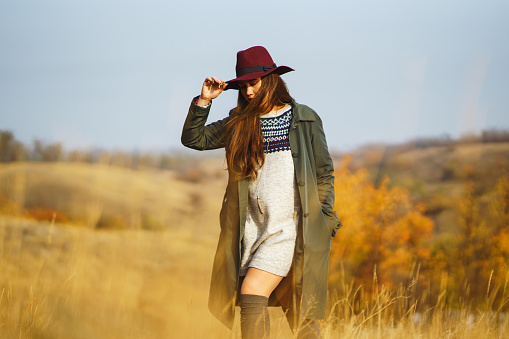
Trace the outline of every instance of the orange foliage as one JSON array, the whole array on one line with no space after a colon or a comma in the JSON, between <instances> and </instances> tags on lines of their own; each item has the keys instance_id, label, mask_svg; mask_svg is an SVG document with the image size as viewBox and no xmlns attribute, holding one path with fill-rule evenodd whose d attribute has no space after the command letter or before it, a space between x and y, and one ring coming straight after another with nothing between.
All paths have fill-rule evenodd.
<instances>
[{"instance_id":1,"label":"orange foliage","mask_svg":"<svg viewBox=\"0 0 509 339\"><path fill-rule=\"evenodd\" d=\"M340 268L344 269L346 277L355 279L358 284L369 285L373 280L373 273L376 268L377 280L390 287L394 287L405 281L412 270L413 265L429 258L430 254L430 248L429 241L432 235L433 221L424 215L424 205L412 203L409 192L405 189L397 187L390 188L388 178L383 179L378 189L369 181L367 171L363 169L353 172L347 169L349 159L346 159L335 173L336 209L344 226L335 238L331 254L331 284L337 283L341 273Z\"/></svg>"},{"instance_id":2,"label":"orange foliage","mask_svg":"<svg viewBox=\"0 0 509 339\"><path fill-rule=\"evenodd\" d=\"M498 268L499 268L499 272L509 271L509 176L507 174L499 178L495 187L495 196L492 202L492 211L495 221L495 232L492 238L493 244L495 245L493 249L493 256Z\"/></svg>"},{"instance_id":3,"label":"orange foliage","mask_svg":"<svg viewBox=\"0 0 509 339\"><path fill-rule=\"evenodd\" d=\"M67 217L64 213L56 211L51 209L39 208L34 208L26 211L26 213L27 217L40 221L53 221L60 223L64 223L68 221Z\"/></svg>"}]
</instances>

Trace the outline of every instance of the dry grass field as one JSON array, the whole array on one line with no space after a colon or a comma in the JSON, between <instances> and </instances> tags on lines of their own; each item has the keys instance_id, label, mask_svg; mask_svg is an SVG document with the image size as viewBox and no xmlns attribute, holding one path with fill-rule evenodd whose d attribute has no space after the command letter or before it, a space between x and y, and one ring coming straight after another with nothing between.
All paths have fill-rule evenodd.
<instances>
[{"instance_id":1,"label":"dry grass field","mask_svg":"<svg viewBox=\"0 0 509 339\"><path fill-rule=\"evenodd\" d=\"M210 315L207 304L211 267L219 230L218 215L226 180L222 160L207 159L188 172L144 170L133 171L128 169L97 164L63 163L14 163L0 165L0 198L3 202L0 211L0 338L239 338L238 316L233 332L228 330ZM441 300L427 314L415 313L414 307L418 300L407 300L406 293L411 286L392 292L381 286L372 297L366 298L350 285L344 284L343 293L331 299L332 316L321 323L325 338L509 338L509 318L505 315L468 308L454 310ZM272 309L271 313L273 338L292 338L291 333L280 309ZM405 308L405 317L395 318L391 309L396 306ZM354 301L363 305L360 314L351 312Z\"/></svg>"},{"instance_id":2,"label":"dry grass field","mask_svg":"<svg viewBox=\"0 0 509 339\"><path fill-rule=\"evenodd\" d=\"M195 238L191 231L161 232L133 231L113 232L99 232L83 228L78 228L6 218L2 218L0 227L2 260L0 272L1 298L0 333L7 337L62 338L184 338L189 337L202 338L214 333L220 338L228 334L208 313L206 302L213 244Z\"/></svg>"},{"instance_id":3,"label":"dry grass field","mask_svg":"<svg viewBox=\"0 0 509 339\"><path fill-rule=\"evenodd\" d=\"M67 214L68 224L35 221L22 217L1 217L0 223L0 333L13 337L24 336L56 338L133 338L208 337L212 332L221 337L227 332L209 314L206 305L210 272L218 226L208 214L216 214L222 193L213 183L203 187L173 178L174 173L136 172L124 169L98 165L68 164L27 164L17 163L1 167L2 190L16 201L13 209L41 206ZM142 229L143 219L153 220L146 225L150 230ZM102 220L103 231L94 228Z\"/></svg>"}]
</instances>

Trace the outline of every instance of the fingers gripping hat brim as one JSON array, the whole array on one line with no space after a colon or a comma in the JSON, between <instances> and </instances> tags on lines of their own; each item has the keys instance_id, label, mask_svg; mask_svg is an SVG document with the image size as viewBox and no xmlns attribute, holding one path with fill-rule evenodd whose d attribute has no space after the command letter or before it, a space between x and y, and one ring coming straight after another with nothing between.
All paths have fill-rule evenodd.
<instances>
[{"instance_id":1,"label":"fingers gripping hat brim","mask_svg":"<svg viewBox=\"0 0 509 339\"><path fill-rule=\"evenodd\" d=\"M227 86L224 90L235 89L239 90L239 83L242 81L248 81L268 75L274 73L281 75L295 70L287 66L278 66L278 67L271 69L267 71L262 71L247 73L243 75L233 79L227 81Z\"/></svg>"}]
</instances>

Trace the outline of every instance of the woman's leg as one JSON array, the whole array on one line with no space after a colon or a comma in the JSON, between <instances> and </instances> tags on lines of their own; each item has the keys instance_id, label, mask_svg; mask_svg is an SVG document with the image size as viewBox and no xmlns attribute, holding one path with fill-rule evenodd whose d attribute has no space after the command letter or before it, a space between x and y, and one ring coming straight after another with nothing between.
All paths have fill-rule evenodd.
<instances>
[{"instance_id":1,"label":"woman's leg","mask_svg":"<svg viewBox=\"0 0 509 339\"><path fill-rule=\"evenodd\" d=\"M243 339L249 339L270 338L270 323L268 311L268 297L281 281L282 277L254 268L249 268L241 287L240 303L241 311L241 331Z\"/></svg>"},{"instance_id":2,"label":"woman's leg","mask_svg":"<svg viewBox=\"0 0 509 339\"><path fill-rule=\"evenodd\" d=\"M264 296L268 298L272 292L278 285L281 281L283 277L252 267L248 269L248 270L241 287L241 294L249 294L260 295Z\"/></svg>"}]
</instances>

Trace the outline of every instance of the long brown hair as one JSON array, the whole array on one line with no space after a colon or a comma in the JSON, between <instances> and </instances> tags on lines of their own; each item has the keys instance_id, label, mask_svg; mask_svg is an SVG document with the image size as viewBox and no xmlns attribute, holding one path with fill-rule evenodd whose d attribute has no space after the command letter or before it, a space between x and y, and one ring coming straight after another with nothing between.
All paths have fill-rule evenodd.
<instances>
[{"instance_id":1,"label":"long brown hair","mask_svg":"<svg viewBox=\"0 0 509 339\"><path fill-rule=\"evenodd\" d=\"M251 101L246 100L239 89L237 105L230 119L225 127L225 143L227 166L231 173L236 180L246 177L257 178L258 170L264 163L265 157L263 149L263 136L261 131L260 116L269 112L275 107L279 107L294 101L290 95L286 85L279 75L273 73L261 78L261 85L259 90Z\"/></svg>"}]
</instances>

